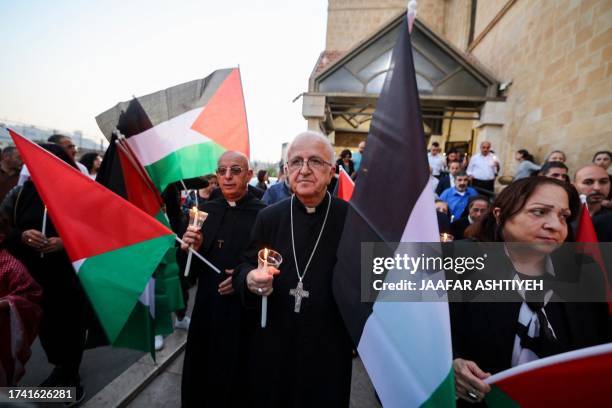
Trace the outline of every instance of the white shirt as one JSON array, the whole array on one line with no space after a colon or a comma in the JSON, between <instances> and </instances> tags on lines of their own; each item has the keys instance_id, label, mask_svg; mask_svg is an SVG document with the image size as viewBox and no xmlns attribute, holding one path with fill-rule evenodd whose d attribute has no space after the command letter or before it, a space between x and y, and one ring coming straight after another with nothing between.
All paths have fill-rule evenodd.
<instances>
[{"instance_id":1,"label":"white shirt","mask_svg":"<svg viewBox=\"0 0 612 408\"><path fill-rule=\"evenodd\" d=\"M445 160L442 156L441 154L433 155L430 152L428 155L428 159L429 165L432 169L432 175L435 176L439 176L441 171L445 170Z\"/></svg>"},{"instance_id":2,"label":"white shirt","mask_svg":"<svg viewBox=\"0 0 612 408\"><path fill-rule=\"evenodd\" d=\"M491 180L495 179L497 171L497 161L495 157L491 152L485 156L480 155L482 154L477 154L472 157L467 168L467 174L472 177L479 180Z\"/></svg>"}]
</instances>

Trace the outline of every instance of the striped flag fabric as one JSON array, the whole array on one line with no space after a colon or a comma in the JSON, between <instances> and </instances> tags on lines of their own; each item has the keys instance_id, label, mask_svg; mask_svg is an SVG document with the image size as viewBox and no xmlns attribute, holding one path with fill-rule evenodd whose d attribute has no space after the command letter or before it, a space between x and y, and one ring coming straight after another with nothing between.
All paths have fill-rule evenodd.
<instances>
[{"instance_id":1,"label":"striped flag fabric","mask_svg":"<svg viewBox=\"0 0 612 408\"><path fill-rule=\"evenodd\" d=\"M367 145L355 185L337 255L338 260L334 271L333 288L337 303L363 362L383 405L387 407L412 407L455 406L455 397L449 312L447 302L383 302L379 297L375 303L361 303L360 255L362 242L440 242L433 192L429 185L429 171L407 21L405 21L394 49L392 62L372 122Z\"/></svg>"},{"instance_id":2,"label":"striped flag fabric","mask_svg":"<svg viewBox=\"0 0 612 408\"><path fill-rule=\"evenodd\" d=\"M610 369L612 365L612 343L600 345L564 353L522 364L494 375L484 381L490 384L492 389L485 399L487 406L496 408L541 407L547 406L556 407L610 407L610 392L612 385L612 377Z\"/></svg>"},{"instance_id":3,"label":"striped flag fabric","mask_svg":"<svg viewBox=\"0 0 612 408\"><path fill-rule=\"evenodd\" d=\"M184 179L202 176L213 172L218 158L225 150L237 150L249 156L249 137L244 99L239 68L217 70L206 78L189 82L137 98L138 102L144 111L148 122L136 122L134 127L126 130L127 143L159 191L163 192L169 184ZM121 116L127 114L131 102L123 102L97 116L96 120L104 135L110 140L120 121Z\"/></svg>"},{"instance_id":4,"label":"striped flag fabric","mask_svg":"<svg viewBox=\"0 0 612 408\"><path fill-rule=\"evenodd\" d=\"M9 130L11 136L30 172L32 180L61 238L65 249L110 343L149 352L153 348L151 332L147 329L155 315L154 304L155 281L151 279L153 273L174 243L175 236L169 229L138 208L32 142Z\"/></svg>"}]
</instances>

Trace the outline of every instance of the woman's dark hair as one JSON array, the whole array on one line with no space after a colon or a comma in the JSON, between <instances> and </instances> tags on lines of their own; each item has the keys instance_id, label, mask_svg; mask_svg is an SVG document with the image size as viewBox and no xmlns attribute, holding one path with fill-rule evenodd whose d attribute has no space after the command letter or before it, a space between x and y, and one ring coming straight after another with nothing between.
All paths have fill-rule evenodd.
<instances>
[{"instance_id":1,"label":"woman's dark hair","mask_svg":"<svg viewBox=\"0 0 612 408\"><path fill-rule=\"evenodd\" d=\"M529 161L534 162L534 157L525 149L521 149L517 151L523 158L525 160Z\"/></svg>"},{"instance_id":2,"label":"woman's dark hair","mask_svg":"<svg viewBox=\"0 0 612 408\"><path fill-rule=\"evenodd\" d=\"M592 159L592 162L594 162L597 156L601 154L606 154L612 161L612 152L605 150L601 151L599 151L595 153Z\"/></svg>"},{"instance_id":3,"label":"woman's dark hair","mask_svg":"<svg viewBox=\"0 0 612 408\"><path fill-rule=\"evenodd\" d=\"M340 159L341 157L342 159L346 157L351 158L352 156L352 154L350 150L348 149L346 149L342 151L340 155Z\"/></svg>"},{"instance_id":4,"label":"woman's dark hair","mask_svg":"<svg viewBox=\"0 0 612 408\"><path fill-rule=\"evenodd\" d=\"M567 171L569 171L567 166L564 163L556 161L551 161L553 162L547 162L543 164L539 171L539 174L543 176L547 174L549 170L556 168L562 168L566 170Z\"/></svg>"},{"instance_id":5,"label":"woman's dark hair","mask_svg":"<svg viewBox=\"0 0 612 408\"><path fill-rule=\"evenodd\" d=\"M93 153L87 153L82 156L80 160L80 163L84 165L90 173L92 171L93 165L94 162L99 155L98 156L98 153L91 152Z\"/></svg>"},{"instance_id":6,"label":"woman's dark hair","mask_svg":"<svg viewBox=\"0 0 612 408\"><path fill-rule=\"evenodd\" d=\"M496 198L491 206L491 210L485 218L469 227L466 231L466 236L485 242L503 242L502 230L507 220L508 220L521 211L528 199L530 198L537 188L543 185L553 185L562 188L567 194L571 216L567 219L568 231L566 242L572 242L574 237L570 223L576 219L580 210L580 199L578 194L573 186L555 179L542 176L535 176L518 180L507 186ZM499 223L496 219L493 213L496 208L500 208Z\"/></svg>"},{"instance_id":7,"label":"woman's dark hair","mask_svg":"<svg viewBox=\"0 0 612 408\"><path fill-rule=\"evenodd\" d=\"M74 161L62 147L58 145L49 143L44 143L39 145L40 146L76 169L79 169Z\"/></svg>"},{"instance_id":8,"label":"woman's dark hair","mask_svg":"<svg viewBox=\"0 0 612 408\"><path fill-rule=\"evenodd\" d=\"M265 177L267 173L267 171L265 170L259 170L257 174L257 178L260 183L264 183L265 181Z\"/></svg>"}]
</instances>

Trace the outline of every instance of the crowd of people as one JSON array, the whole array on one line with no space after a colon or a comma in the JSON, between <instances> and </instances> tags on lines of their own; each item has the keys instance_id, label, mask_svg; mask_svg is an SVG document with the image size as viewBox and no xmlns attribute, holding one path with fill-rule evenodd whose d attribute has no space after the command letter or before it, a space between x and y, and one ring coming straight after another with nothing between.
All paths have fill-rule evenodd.
<instances>
[{"instance_id":1,"label":"crowd of people","mask_svg":"<svg viewBox=\"0 0 612 408\"><path fill-rule=\"evenodd\" d=\"M331 142L318 132L303 132L289 145L278 183L267 185L267 172L257 173L257 186L248 185L254 174L245 155L229 150L219 158L215 173L201 177L181 207L176 194L166 195L167 209L180 222L171 224L184 243L177 250L179 264L183 263L191 246L223 272L219 274L203 263L193 262L191 276L198 283L192 316L177 315L178 327L188 330L181 390L183 407L218 406L304 407L349 405L353 347L332 292L332 277L348 204L332 194L341 168L357 180L366 146L363 141L356 152L342 151L337 162ZM535 166L533 157L525 150L518 150L519 170L514 180L497 193L494 187L501 166L487 141L480 143L480 153L462 161L458 151L442 154L439 144L433 143L429 158L440 230L455 238L484 242L572 242L582 194L585 198L600 241L611 241L612 219L609 171L612 155L608 150L595 153L592 163L577 168L571 183L563 152L552 152L543 166ZM19 358L15 358L5 337L0 339L0 384L18 384L33 339L38 335L48 359L55 368L43 386L76 386L79 398L84 395L78 370L86 346L99 344L101 331L50 219L45 231L41 231L44 206L33 183L25 178L18 152L9 146L2 151L0 163L0 259L0 328L4 329L10 307L22 311L23 334ZM450 304L455 377L457 397L473 403L481 401L491 388L483 380L493 373L549 355L611 341L606 303L580 304L548 302L528 302L518 294L512 302L493 304ZM507 254L505 267L520 279L530 279L568 265L542 248L524 259L517 253ZM41 146L76 169L76 149L70 138L58 136ZM201 230L186 224L184 211L195 206L209 215ZM82 172L95 177L101 157L88 155ZM264 248L282 254L282 262L270 262ZM266 303L266 324L261 316ZM499 347L491 348L492 338Z\"/></svg>"},{"instance_id":2,"label":"crowd of people","mask_svg":"<svg viewBox=\"0 0 612 408\"><path fill-rule=\"evenodd\" d=\"M476 202L478 207L488 203L485 213L479 215L484 217L495 197L495 184L500 168L500 163L491 150L490 142L485 141L480 144L480 153L459 162L457 150L451 150L443 157L438 142L433 142L428 157L431 173L431 183L436 195L436 209L448 216L451 227L450 233L458 239L463 239L466 228L479 219L476 214L470 215L471 203ZM533 156L525 149L519 149L515 155L518 166L511 183L529 177L542 176L555 179L573 185L580 195L584 195L591 215L598 226L599 237L603 238L605 227L604 222L599 219L612 211L612 195L610 188L612 178L608 173L612 159L612 152L606 150L598 151L593 155L592 162L576 169L573 180L570 179L570 170L565 163L566 159L565 153L559 150L551 151L542 165L537 165ZM480 200L471 201L478 195Z\"/></svg>"}]
</instances>

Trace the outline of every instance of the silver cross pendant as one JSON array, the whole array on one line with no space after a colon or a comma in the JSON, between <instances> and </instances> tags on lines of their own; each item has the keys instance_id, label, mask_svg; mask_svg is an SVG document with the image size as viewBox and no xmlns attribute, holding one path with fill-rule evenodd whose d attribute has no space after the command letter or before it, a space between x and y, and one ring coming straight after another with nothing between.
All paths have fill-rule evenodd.
<instances>
[{"instance_id":1,"label":"silver cross pendant","mask_svg":"<svg viewBox=\"0 0 612 408\"><path fill-rule=\"evenodd\" d=\"M296 313L300 313L301 303L303 298L309 298L309 291L305 291L303 288L303 284L302 281L299 281L295 289L290 289L289 294L290 292L290 295L295 297L295 303L294 312Z\"/></svg>"}]
</instances>

